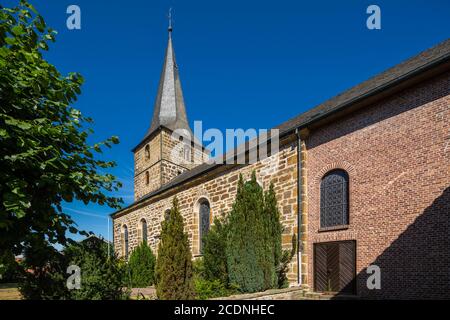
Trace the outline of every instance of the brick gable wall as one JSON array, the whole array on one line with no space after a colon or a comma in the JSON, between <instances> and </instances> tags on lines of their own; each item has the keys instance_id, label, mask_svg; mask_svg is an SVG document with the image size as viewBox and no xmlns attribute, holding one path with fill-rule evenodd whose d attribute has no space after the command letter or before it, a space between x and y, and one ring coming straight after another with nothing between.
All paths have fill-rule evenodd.
<instances>
[{"instance_id":1,"label":"brick gable wall","mask_svg":"<svg viewBox=\"0 0 450 320\"><path fill-rule=\"evenodd\" d=\"M340 240L357 240L356 265L358 294L364 297L385 298L450 298L450 147L446 147L450 139L450 73L404 91L397 95L312 132L306 142L308 153L309 229L308 237L310 244ZM320 181L323 175L333 168L344 168L350 175L350 224L347 230L319 232L320 206ZM368 290L366 284L367 278L366 267L372 264L378 265L381 269L381 290ZM313 249L311 244L308 251L312 263ZM310 276L309 285L313 289L315 279ZM313 264L309 263L309 274L313 275Z\"/></svg>"}]
</instances>

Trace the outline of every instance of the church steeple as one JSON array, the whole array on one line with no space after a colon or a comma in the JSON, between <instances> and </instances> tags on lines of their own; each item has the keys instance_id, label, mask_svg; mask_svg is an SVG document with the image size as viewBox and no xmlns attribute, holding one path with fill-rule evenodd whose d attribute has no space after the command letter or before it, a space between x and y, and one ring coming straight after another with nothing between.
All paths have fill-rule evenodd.
<instances>
[{"instance_id":1,"label":"church steeple","mask_svg":"<svg viewBox=\"0 0 450 320\"><path fill-rule=\"evenodd\" d=\"M161 127L165 127L173 131L177 129L184 129L188 131L186 133L192 134L191 130L188 123L181 85L172 42L172 25L170 13L169 13L168 42L163 67L159 83L158 90L154 106L154 112L150 128L144 139L156 131Z\"/></svg>"},{"instance_id":2,"label":"church steeple","mask_svg":"<svg viewBox=\"0 0 450 320\"><path fill-rule=\"evenodd\" d=\"M208 159L208 153L193 135L188 123L178 70L172 43L172 23L169 19L168 36L168 42L154 107L154 112L150 127L145 136L137 146L132 150L134 154L135 192L135 200L139 199L147 194L160 188L184 172L193 168ZM177 130L175 137L172 133Z\"/></svg>"}]
</instances>

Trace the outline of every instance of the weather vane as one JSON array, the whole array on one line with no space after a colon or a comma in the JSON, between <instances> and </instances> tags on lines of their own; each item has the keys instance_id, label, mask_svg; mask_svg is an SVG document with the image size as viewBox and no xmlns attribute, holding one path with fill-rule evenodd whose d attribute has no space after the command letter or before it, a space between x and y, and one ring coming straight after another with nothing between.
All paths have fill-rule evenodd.
<instances>
[{"instance_id":1,"label":"weather vane","mask_svg":"<svg viewBox=\"0 0 450 320\"><path fill-rule=\"evenodd\" d=\"M168 17L169 25L168 29L170 33L172 30L172 7L169 8Z\"/></svg>"}]
</instances>

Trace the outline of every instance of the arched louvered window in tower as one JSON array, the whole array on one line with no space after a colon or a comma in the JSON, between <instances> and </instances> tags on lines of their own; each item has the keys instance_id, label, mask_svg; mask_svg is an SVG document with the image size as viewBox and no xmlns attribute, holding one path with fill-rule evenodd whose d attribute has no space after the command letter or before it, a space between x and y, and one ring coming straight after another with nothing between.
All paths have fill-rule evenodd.
<instances>
[{"instance_id":1,"label":"arched louvered window in tower","mask_svg":"<svg viewBox=\"0 0 450 320\"><path fill-rule=\"evenodd\" d=\"M341 226L349 224L349 177L346 171L338 169L328 172L322 179L320 187L320 228L327 228Z\"/></svg>"},{"instance_id":2,"label":"arched louvered window in tower","mask_svg":"<svg viewBox=\"0 0 450 320\"><path fill-rule=\"evenodd\" d=\"M208 201L204 199L200 203L199 208L200 234L200 252L204 251L203 250L204 240L203 242L203 237L208 233L210 225L210 205Z\"/></svg>"},{"instance_id":3,"label":"arched louvered window in tower","mask_svg":"<svg viewBox=\"0 0 450 320\"><path fill-rule=\"evenodd\" d=\"M147 161L150 157L150 148L148 144L145 146L145 158Z\"/></svg>"}]
</instances>

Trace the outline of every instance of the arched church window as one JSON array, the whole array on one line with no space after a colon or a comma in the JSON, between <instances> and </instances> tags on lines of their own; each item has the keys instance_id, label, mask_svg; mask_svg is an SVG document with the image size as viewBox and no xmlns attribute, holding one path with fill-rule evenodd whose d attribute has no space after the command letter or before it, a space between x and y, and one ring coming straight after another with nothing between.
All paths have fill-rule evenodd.
<instances>
[{"instance_id":1,"label":"arched church window","mask_svg":"<svg viewBox=\"0 0 450 320\"><path fill-rule=\"evenodd\" d=\"M150 157L150 148L148 144L145 146L145 158L147 161Z\"/></svg>"},{"instance_id":2,"label":"arched church window","mask_svg":"<svg viewBox=\"0 0 450 320\"><path fill-rule=\"evenodd\" d=\"M184 160L188 162L190 162L191 158L191 151L190 146L186 145L184 145Z\"/></svg>"},{"instance_id":3,"label":"arched church window","mask_svg":"<svg viewBox=\"0 0 450 320\"><path fill-rule=\"evenodd\" d=\"M204 242L204 236L208 233L210 225L210 206L209 202L205 199L202 199L200 203L199 207L200 235L200 252L204 251L203 250Z\"/></svg>"},{"instance_id":4,"label":"arched church window","mask_svg":"<svg viewBox=\"0 0 450 320\"><path fill-rule=\"evenodd\" d=\"M128 227L125 225L124 224L122 228L123 244L123 254L126 260L127 258L128 260L129 246L128 231Z\"/></svg>"},{"instance_id":5,"label":"arched church window","mask_svg":"<svg viewBox=\"0 0 450 320\"><path fill-rule=\"evenodd\" d=\"M166 209L164 213L164 218L165 220L169 220L170 216L170 211L171 211L170 209Z\"/></svg>"},{"instance_id":6,"label":"arched church window","mask_svg":"<svg viewBox=\"0 0 450 320\"><path fill-rule=\"evenodd\" d=\"M146 185L149 185L150 180L149 182L150 176L149 178L149 173L150 172L146 171L145 176L145 181Z\"/></svg>"},{"instance_id":7,"label":"arched church window","mask_svg":"<svg viewBox=\"0 0 450 320\"><path fill-rule=\"evenodd\" d=\"M142 241L147 243L148 239L147 223L145 219L141 219Z\"/></svg>"},{"instance_id":8,"label":"arched church window","mask_svg":"<svg viewBox=\"0 0 450 320\"><path fill-rule=\"evenodd\" d=\"M349 221L349 177L347 172L340 169L339 169L328 172L322 179L320 189L320 228L326 228L344 225L348 225Z\"/></svg>"}]
</instances>

